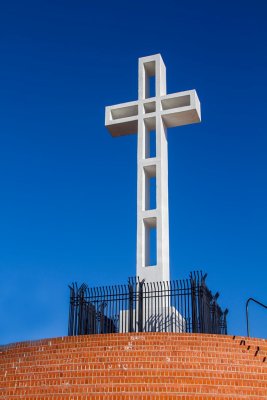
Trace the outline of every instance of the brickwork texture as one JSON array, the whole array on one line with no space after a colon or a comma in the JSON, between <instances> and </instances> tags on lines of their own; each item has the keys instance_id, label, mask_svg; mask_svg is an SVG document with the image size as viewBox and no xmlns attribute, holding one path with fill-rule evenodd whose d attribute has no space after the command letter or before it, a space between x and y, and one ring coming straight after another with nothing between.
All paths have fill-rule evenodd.
<instances>
[{"instance_id":1,"label":"brickwork texture","mask_svg":"<svg viewBox=\"0 0 267 400\"><path fill-rule=\"evenodd\" d=\"M125 334L117 334L65 337L18 343L0 347L0 400L35 400L87 400L91 399L98 400L162 399L201 400L222 399L226 400L235 399L267 400L267 340L233 336L171 333L129 333Z\"/></svg>"}]
</instances>

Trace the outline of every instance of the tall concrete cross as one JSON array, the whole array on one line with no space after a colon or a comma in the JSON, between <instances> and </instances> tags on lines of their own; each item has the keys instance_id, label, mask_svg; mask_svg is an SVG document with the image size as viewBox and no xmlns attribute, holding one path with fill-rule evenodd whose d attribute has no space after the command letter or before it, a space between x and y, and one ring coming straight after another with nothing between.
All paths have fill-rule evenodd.
<instances>
[{"instance_id":1,"label":"tall concrete cross","mask_svg":"<svg viewBox=\"0 0 267 400\"><path fill-rule=\"evenodd\" d=\"M107 107L105 111L105 124L113 137L138 133L138 172L137 195L137 259L136 274L142 280L156 282L169 280L169 226L168 203L168 161L167 128L200 122L200 103L196 91L192 90L166 95L166 68L160 54L147 57L139 58L138 97L137 101L130 102ZM152 261L152 252L156 253ZM153 192L153 185L157 186ZM156 241L153 247L152 240Z\"/></svg>"}]
</instances>

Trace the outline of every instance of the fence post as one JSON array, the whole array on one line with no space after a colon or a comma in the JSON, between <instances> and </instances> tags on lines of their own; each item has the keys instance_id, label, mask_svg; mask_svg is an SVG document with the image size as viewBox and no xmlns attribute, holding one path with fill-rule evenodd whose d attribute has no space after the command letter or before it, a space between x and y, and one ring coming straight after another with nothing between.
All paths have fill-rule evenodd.
<instances>
[{"instance_id":1,"label":"fence post","mask_svg":"<svg viewBox=\"0 0 267 400\"><path fill-rule=\"evenodd\" d=\"M71 287L69 284L70 294L70 298L69 315L68 333L68 336L74 336L74 321L75 303L75 296L74 285L73 283Z\"/></svg>"},{"instance_id":2,"label":"fence post","mask_svg":"<svg viewBox=\"0 0 267 400\"><path fill-rule=\"evenodd\" d=\"M196 299L197 295L196 290L196 284L195 275L194 278L192 274L190 274L191 292L191 299L192 317L192 332L194 333L198 333L198 327L197 308ZM190 331L190 326L189 329Z\"/></svg>"},{"instance_id":3,"label":"fence post","mask_svg":"<svg viewBox=\"0 0 267 400\"><path fill-rule=\"evenodd\" d=\"M211 312L210 308L211 294L209 290L207 289L205 281L207 275L206 273L203 277L201 273L199 278L199 276L198 275L199 297L199 319L200 333L211 333L211 317L210 312Z\"/></svg>"},{"instance_id":4,"label":"fence post","mask_svg":"<svg viewBox=\"0 0 267 400\"><path fill-rule=\"evenodd\" d=\"M78 294L78 302L79 306L78 307L79 311L78 318L78 335L82 335L83 334L82 330L83 314L83 292L82 292Z\"/></svg>"},{"instance_id":5,"label":"fence post","mask_svg":"<svg viewBox=\"0 0 267 400\"><path fill-rule=\"evenodd\" d=\"M143 332L143 291L144 279L137 285L139 286L138 297L138 332Z\"/></svg>"},{"instance_id":6,"label":"fence post","mask_svg":"<svg viewBox=\"0 0 267 400\"><path fill-rule=\"evenodd\" d=\"M219 332L222 334L227 335L227 321L226 317L228 313L228 310L227 307L223 313L223 332Z\"/></svg>"},{"instance_id":7,"label":"fence post","mask_svg":"<svg viewBox=\"0 0 267 400\"><path fill-rule=\"evenodd\" d=\"M129 332L133 332L133 317L134 295L133 286L129 279L128 283L129 297L129 303L128 320L128 330Z\"/></svg>"},{"instance_id":8,"label":"fence post","mask_svg":"<svg viewBox=\"0 0 267 400\"><path fill-rule=\"evenodd\" d=\"M217 300L219 296L219 295L218 291L213 297L212 299L211 306L211 319L212 323L211 328L212 329L211 333L216 334L218 333L219 329L221 315L221 311L217 303Z\"/></svg>"},{"instance_id":9,"label":"fence post","mask_svg":"<svg viewBox=\"0 0 267 400\"><path fill-rule=\"evenodd\" d=\"M200 333L204 333L204 298L204 288L203 286L204 280L202 277L200 282L199 278L198 276L198 313L199 327L199 331Z\"/></svg>"}]
</instances>

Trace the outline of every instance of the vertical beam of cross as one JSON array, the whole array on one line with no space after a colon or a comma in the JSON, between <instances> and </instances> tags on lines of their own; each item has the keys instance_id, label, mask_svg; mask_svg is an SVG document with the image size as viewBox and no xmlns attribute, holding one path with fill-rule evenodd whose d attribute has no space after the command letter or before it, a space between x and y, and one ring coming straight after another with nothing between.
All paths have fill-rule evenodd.
<instances>
[{"instance_id":1,"label":"vertical beam of cross","mask_svg":"<svg viewBox=\"0 0 267 400\"><path fill-rule=\"evenodd\" d=\"M147 281L166 281L170 280L169 263L169 230L168 195L168 153L167 128L182 125L200 122L200 104L195 90L187 91L166 95L166 68L160 54L139 58L138 99L137 101L106 107L105 125L114 137L138 132L138 153L137 158L138 162L137 205L137 253L136 276ZM155 187L153 192L153 182Z\"/></svg>"}]
</instances>

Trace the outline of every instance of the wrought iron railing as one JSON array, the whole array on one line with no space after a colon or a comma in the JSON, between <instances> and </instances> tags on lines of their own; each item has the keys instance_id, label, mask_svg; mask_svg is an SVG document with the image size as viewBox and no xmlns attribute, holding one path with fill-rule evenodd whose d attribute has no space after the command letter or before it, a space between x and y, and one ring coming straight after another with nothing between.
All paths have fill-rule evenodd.
<instances>
[{"instance_id":1,"label":"wrought iron railing","mask_svg":"<svg viewBox=\"0 0 267 400\"><path fill-rule=\"evenodd\" d=\"M77 283L70 286L70 301L68 335L76 335L127 332L185 332L204 333L227 334L227 324L226 317L228 310L222 311L217 302L219 294L213 295L206 285L206 275L203 276L201 272L192 272L189 279L166 282L146 282L133 278L128 280L128 284L104 287L89 288L85 283L78 287Z\"/></svg>"}]
</instances>

